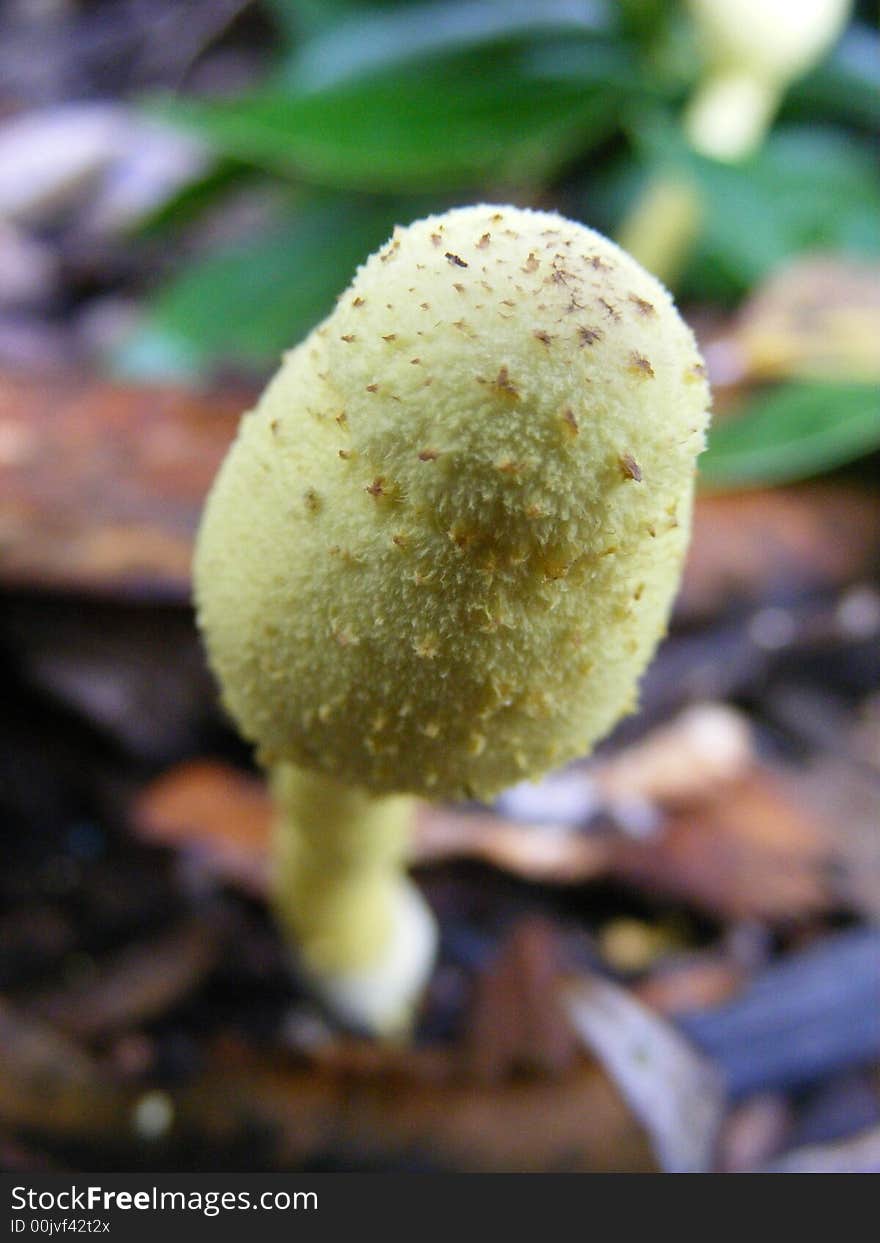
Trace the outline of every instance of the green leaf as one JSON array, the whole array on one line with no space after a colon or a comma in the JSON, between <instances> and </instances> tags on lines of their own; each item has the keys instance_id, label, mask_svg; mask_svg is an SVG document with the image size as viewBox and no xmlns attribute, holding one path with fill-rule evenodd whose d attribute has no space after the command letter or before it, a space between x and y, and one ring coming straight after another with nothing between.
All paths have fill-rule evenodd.
<instances>
[{"instance_id":1,"label":"green leaf","mask_svg":"<svg viewBox=\"0 0 880 1243\"><path fill-rule=\"evenodd\" d=\"M373 11L351 13L347 18L332 24L298 47L286 75L288 82L305 91L321 88L410 62L457 54L469 49L524 39L534 44L547 36L584 37L606 30L610 23L610 10L604 0L512 0L436 0L432 3L398 5L394 10L385 5Z\"/></svg>"},{"instance_id":2,"label":"green leaf","mask_svg":"<svg viewBox=\"0 0 880 1243\"><path fill-rule=\"evenodd\" d=\"M817 117L831 117L854 122L875 130L880 123L880 35L869 25L854 23L829 57L810 73L793 86L785 102L784 115L799 115L815 123Z\"/></svg>"},{"instance_id":3,"label":"green leaf","mask_svg":"<svg viewBox=\"0 0 880 1243\"><path fill-rule=\"evenodd\" d=\"M774 133L760 153L740 166L729 166L707 160L695 160L694 167L705 202L705 229L685 283L689 293L705 296L731 297L747 291L786 259L803 252L823 250L863 254L880 254L880 182L871 156L840 131L793 129Z\"/></svg>"},{"instance_id":4,"label":"green leaf","mask_svg":"<svg viewBox=\"0 0 880 1243\"><path fill-rule=\"evenodd\" d=\"M352 10L356 11L358 6L356 0L264 0L282 34L292 41L300 37L316 34L344 19Z\"/></svg>"},{"instance_id":5,"label":"green leaf","mask_svg":"<svg viewBox=\"0 0 880 1243\"><path fill-rule=\"evenodd\" d=\"M880 391L872 384L789 384L755 398L742 413L724 419L713 426L707 451L700 459L700 481L716 489L782 483L817 475L880 448Z\"/></svg>"},{"instance_id":6,"label":"green leaf","mask_svg":"<svg viewBox=\"0 0 880 1243\"><path fill-rule=\"evenodd\" d=\"M387 238L395 225L419 213L419 207L385 201L363 203L329 198L304 204L270 234L248 245L213 254L192 266L153 295L146 322L113 358L114 371L132 378L195 378L217 363L271 367L284 349L294 344L332 309L336 295L349 283L359 262Z\"/></svg>"},{"instance_id":7,"label":"green leaf","mask_svg":"<svg viewBox=\"0 0 880 1243\"><path fill-rule=\"evenodd\" d=\"M195 130L220 153L276 172L335 188L390 192L467 187L491 177L515 177L518 182L545 177L575 151L598 141L613 126L620 93L607 84L606 62L594 63L595 82L529 73L520 62L506 56L475 62L469 60L345 84L308 94L263 93L224 103L181 99L165 102L163 115Z\"/></svg>"},{"instance_id":8,"label":"green leaf","mask_svg":"<svg viewBox=\"0 0 880 1243\"><path fill-rule=\"evenodd\" d=\"M235 161L221 160L204 173L185 184L137 223L135 234L144 237L156 236L171 228L176 229L191 222L212 206L232 189L253 181L259 176L252 168Z\"/></svg>"}]
</instances>

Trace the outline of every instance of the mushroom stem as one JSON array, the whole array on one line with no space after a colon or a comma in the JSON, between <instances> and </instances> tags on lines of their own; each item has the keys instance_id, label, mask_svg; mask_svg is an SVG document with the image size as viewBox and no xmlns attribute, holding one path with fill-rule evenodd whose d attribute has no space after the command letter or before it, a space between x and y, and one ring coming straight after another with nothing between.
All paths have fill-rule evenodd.
<instances>
[{"instance_id":1,"label":"mushroom stem","mask_svg":"<svg viewBox=\"0 0 880 1243\"><path fill-rule=\"evenodd\" d=\"M816 63L838 36L852 7L850 0L706 0L688 0L708 70L705 82L699 87L685 117L686 134L696 150L717 160L734 162L748 157L760 147L787 87Z\"/></svg>"},{"instance_id":2,"label":"mushroom stem","mask_svg":"<svg viewBox=\"0 0 880 1243\"><path fill-rule=\"evenodd\" d=\"M300 964L317 993L350 1025L393 1036L408 1028L413 1004L431 970L435 939L432 914L404 874L411 823L417 800L408 795L373 796L361 788L346 786L325 775L282 763L271 769L271 784L279 811L273 841L274 904L277 916L296 948Z\"/></svg>"},{"instance_id":3,"label":"mushroom stem","mask_svg":"<svg viewBox=\"0 0 880 1243\"><path fill-rule=\"evenodd\" d=\"M753 153L761 144L777 109L783 88L777 81L746 71L732 70L715 74L704 82L689 105L685 120L685 128L692 145L700 153L722 161L738 161Z\"/></svg>"}]
</instances>

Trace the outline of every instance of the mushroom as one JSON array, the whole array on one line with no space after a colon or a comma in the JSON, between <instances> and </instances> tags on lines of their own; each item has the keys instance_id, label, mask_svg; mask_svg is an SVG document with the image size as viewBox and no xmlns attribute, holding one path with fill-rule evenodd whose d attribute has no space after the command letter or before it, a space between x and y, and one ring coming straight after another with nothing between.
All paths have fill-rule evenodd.
<instances>
[{"instance_id":1,"label":"mushroom","mask_svg":"<svg viewBox=\"0 0 880 1243\"><path fill-rule=\"evenodd\" d=\"M660 284L602 235L552 213L484 205L452 210L402 228L362 266L330 316L288 354L254 410L247 414L208 497L197 544L194 574L199 622L226 707L269 771L277 804L275 907L309 978L341 1019L384 1035L404 1031L433 960L435 936L431 914L402 871L415 799L482 799L580 755L636 705L637 682L665 629L689 535L695 460L703 445L709 393L693 337Z\"/></svg>"},{"instance_id":2,"label":"mushroom","mask_svg":"<svg viewBox=\"0 0 880 1243\"><path fill-rule=\"evenodd\" d=\"M720 160L736 161L752 153L760 144L788 85L812 66L839 35L852 5L848 0L716 0L688 0L707 61L708 73L689 107L685 123L690 142L700 152Z\"/></svg>"}]
</instances>

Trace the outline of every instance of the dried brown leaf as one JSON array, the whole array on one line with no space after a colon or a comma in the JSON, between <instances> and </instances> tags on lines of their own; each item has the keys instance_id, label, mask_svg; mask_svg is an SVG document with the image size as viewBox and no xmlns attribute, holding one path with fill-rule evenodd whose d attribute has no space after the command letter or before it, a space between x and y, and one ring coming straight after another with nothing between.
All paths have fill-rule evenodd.
<instances>
[{"instance_id":1,"label":"dried brown leaf","mask_svg":"<svg viewBox=\"0 0 880 1243\"><path fill-rule=\"evenodd\" d=\"M530 1172L555 1171L581 1172L650 1171L657 1168L647 1140L608 1077L596 1064L581 1062L565 1076L513 1080L497 1085L466 1082L456 1077L439 1082L422 1073L402 1073L399 1053L381 1050L365 1075L319 1072L268 1062L208 1076L178 1104L181 1125L217 1140L257 1126L275 1136L276 1162L284 1169L328 1152L350 1164L426 1160L437 1167L462 1171Z\"/></svg>"},{"instance_id":2,"label":"dried brown leaf","mask_svg":"<svg viewBox=\"0 0 880 1243\"><path fill-rule=\"evenodd\" d=\"M824 830L770 770L758 768L729 788L722 797L686 811L674 813L659 833L643 842L618 840L610 868L611 875L643 891L686 902L720 919L760 918L788 923L833 908L834 897L829 884L833 851Z\"/></svg>"},{"instance_id":3,"label":"dried brown leaf","mask_svg":"<svg viewBox=\"0 0 880 1243\"><path fill-rule=\"evenodd\" d=\"M708 1172L713 1163L715 1145L724 1108L724 1088L718 1069L672 1026L645 1007L624 988L593 973L568 977L562 997L571 1021L585 1047L595 1055L613 1079L650 1136L663 1172Z\"/></svg>"},{"instance_id":4,"label":"dried brown leaf","mask_svg":"<svg viewBox=\"0 0 880 1243\"><path fill-rule=\"evenodd\" d=\"M267 854L272 815L272 802L264 783L222 762L199 760L176 766L141 790L129 811L130 822L135 832L143 838L197 854L203 867L214 876L259 895L265 893L267 885Z\"/></svg>"},{"instance_id":5,"label":"dried brown leaf","mask_svg":"<svg viewBox=\"0 0 880 1243\"><path fill-rule=\"evenodd\" d=\"M867 574L880 554L880 495L832 484L815 484L764 491L698 497L695 510L693 536L677 608L679 618L688 619L706 618L738 605L752 605L812 590L844 586Z\"/></svg>"},{"instance_id":6,"label":"dried brown leaf","mask_svg":"<svg viewBox=\"0 0 880 1243\"><path fill-rule=\"evenodd\" d=\"M828 882L841 905L859 912L872 921L880 920L880 780L870 769L839 756L817 755L808 768L792 781L795 796L809 805L815 814L820 817L833 848L834 867Z\"/></svg>"},{"instance_id":7,"label":"dried brown leaf","mask_svg":"<svg viewBox=\"0 0 880 1243\"><path fill-rule=\"evenodd\" d=\"M8 584L153 597L188 598L192 541L204 497L251 395L235 390L203 394L165 388L125 386L73 375L47 377L8 372L0 373L0 537L2 582Z\"/></svg>"},{"instance_id":8,"label":"dried brown leaf","mask_svg":"<svg viewBox=\"0 0 880 1243\"><path fill-rule=\"evenodd\" d=\"M417 820L416 856L420 863L447 857L477 857L533 881L573 883L611 877L644 892L682 902L719 919L761 918L781 924L857 902L834 878L842 857L825 822L815 816L789 776L759 765L737 779L722 785L708 798L676 808L671 802L666 818L648 838L552 831L539 824L511 823L491 814L472 816L450 808L426 809Z\"/></svg>"},{"instance_id":9,"label":"dried brown leaf","mask_svg":"<svg viewBox=\"0 0 880 1243\"><path fill-rule=\"evenodd\" d=\"M539 918L526 918L518 922L505 939L493 963L478 980L462 1056L466 1073L480 1082L495 1083L526 1073L558 1076L569 1071L578 1058L578 1043L559 997L563 966L561 948L553 926Z\"/></svg>"},{"instance_id":10,"label":"dried brown leaf","mask_svg":"<svg viewBox=\"0 0 880 1243\"><path fill-rule=\"evenodd\" d=\"M178 1003L198 986L215 963L220 951L217 922L204 917L180 924L140 944L128 947L109 961L98 961L83 983L69 985L30 997L26 1003L27 1012L80 1039L103 1037L114 1031L154 1019Z\"/></svg>"},{"instance_id":11,"label":"dried brown leaf","mask_svg":"<svg viewBox=\"0 0 880 1243\"><path fill-rule=\"evenodd\" d=\"M116 1085L97 1061L92 1059L76 1041L63 1035L43 1021L24 1014L5 1002L0 1002L0 1109L0 1125L57 1139L73 1137L92 1140L126 1136L134 1094Z\"/></svg>"},{"instance_id":12,"label":"dried brown leaf","mask_svg":"<svg viewBox=\"0 0 880 1243\"><path fill-rule=\"evenodd\" d=\"M652 730L643 740L608 757L593 767L591 773L603 794L610 798L638 798L667 807L687 806L721 796L726 786L744 775L754 762L754 750L748 719L735 709L719 702L691 706L671 722Z\"/></svg>"},{"instance_id":13,"label":"dried brown leaf","mask_svg":"<svg viewBox=\"0 0 880 1243\"><path fill-rule=\"evenodd\" d=\"M475 858L533 881L564 884L577 883L603 874L607 869L610 846L605 840L577 832L563 833L549 831L544 827L512 823L492 813L478 814L463 813L451 807L424 805L417 812L412 856L418 864L429 864L452 858Z\"/></svg>"}]
</instances>

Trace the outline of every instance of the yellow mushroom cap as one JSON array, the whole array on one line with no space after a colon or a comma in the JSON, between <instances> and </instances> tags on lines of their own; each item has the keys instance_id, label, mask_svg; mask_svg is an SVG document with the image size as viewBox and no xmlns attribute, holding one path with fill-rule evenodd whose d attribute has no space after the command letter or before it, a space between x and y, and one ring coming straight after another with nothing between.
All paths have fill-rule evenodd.
<instances>
[{"instance_id":1,"label":"yellow mushroom cap","mask_svg":"<svg viewBox=\"0 0 880 1243\"><path fill-rule=\"evenodd\" d=\"M487 796L585 752L636 704L637 682L665 629L688 539L696 455L703 446L709 395L695 341L660 284L604 236L554 214L484 205L453 210L401 229L364 264L332 314L290 353L239 432L208 498L197 546L195 576L199 621L228 709L265 763L289 761L380 792L403 791L435 797Z\"/></svg>"}]
</instances>

